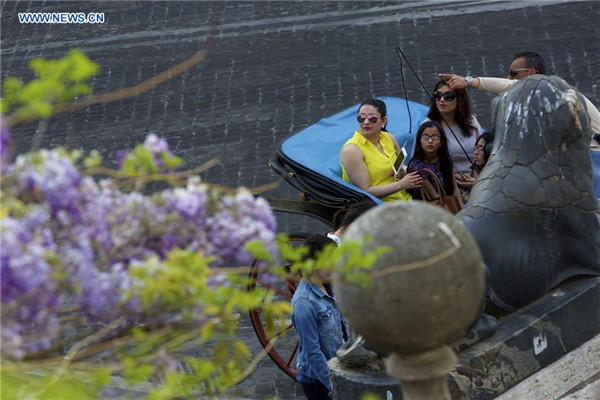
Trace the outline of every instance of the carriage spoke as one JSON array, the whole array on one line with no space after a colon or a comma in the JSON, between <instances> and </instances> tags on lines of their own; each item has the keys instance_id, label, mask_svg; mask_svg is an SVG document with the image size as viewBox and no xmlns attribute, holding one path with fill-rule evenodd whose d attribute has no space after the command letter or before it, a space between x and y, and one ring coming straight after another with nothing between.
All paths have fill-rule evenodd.
<instances>
[{"instance_id":1,"label":"carriage spoke","mask_svg":"<svg viewBox=\"0 0 600 400\"><path fill-rule=\"evenodd\" d=\"M297 341L289 358L287 362L286 366L289 367L293 360L299 347L299 341Z\"/></svg>"},{"instance_id":2,"label":"carriage spoke","mask_svg":"<svg viewBox=\"0 0 600 400\"><path fill-rule=\"evenodd\" d=\"M295 280L293 284L288 281L287 283L287 287L290 292L293 293L295 292L297 284L300 281L296 282Z\"/></svg>"},{"instance_id":3,"label":"carriage spoke","mask_svg":"<svg viewBox=\"0 0 600 400\"><path fill-rule=\"evenodd\" d=\"M266 309L264 304L257 308L250 309L250 320L261 344L275 364L286 374L292 378L296 377L297 372L293 363L298 354L299 342L294 330L288 333L289 337L283 335L292 328L293 324L289 318L279 322L275 321L275 326L267 334L266 329L268 325L264 314ZM302 277L300 273L292 270L291 263L284 263L280 266L288 273L285 277L280 277L274 281L262 278L264 272L259 268L259 264L255 260L252 264L249 275L248 291L256 290L259 286L274 293L278 301L290 302ZM294 247L301 245L309 235L305 234L290 234L289 243ZM277 340L277 346L273 345Z\"/></svg>"},{"instance_id":4,"label":"carriage spoke","mask_svg":"<svg viewBox=\"0 0 600 400\"><path fill-rule=\"evenodd\" d=\"M287 293L282 290L271 285L257 278L256 277L255 282L268 289L274 290L276 292L282 296L288 299L292 299L293 296Z\"/></svg>"},{"instance_id":5,"label":"carriage spoke","mask_svg":"<svg viewBox=\"0 0 600 400\"><path fill-rule=\"evenodd\" d=\"M276 337L282 334L287 331L293 327L293 324L289 324L286 328L282 329L281 330L277 332L273 335L271 337L267 338L267 341L269 341L275 337Z\"/></svg>"}]
</instances>

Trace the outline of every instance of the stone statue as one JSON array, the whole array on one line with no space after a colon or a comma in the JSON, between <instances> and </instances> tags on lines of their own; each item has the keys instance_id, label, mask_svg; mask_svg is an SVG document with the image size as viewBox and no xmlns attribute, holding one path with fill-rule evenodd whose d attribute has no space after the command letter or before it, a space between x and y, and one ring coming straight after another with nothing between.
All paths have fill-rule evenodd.
<instances>
[{"instance_id":1,"label":"stone statue","mask_svg":"<svg viewBox=\"0 0 600 400\"><path fill-rule=\"evenodd\" d=\"M464 222L477 241L488 269L488 296L496 306L509 311L536 300L568 278L579 275L600 275L600 219L598 199L594 196L592 167L589 147L590 127L582 96L558 76L535 75L522 80L494 100L495 140L490 158L474 186L468 203L457 217Z\"/></svg>"}]
</instances>

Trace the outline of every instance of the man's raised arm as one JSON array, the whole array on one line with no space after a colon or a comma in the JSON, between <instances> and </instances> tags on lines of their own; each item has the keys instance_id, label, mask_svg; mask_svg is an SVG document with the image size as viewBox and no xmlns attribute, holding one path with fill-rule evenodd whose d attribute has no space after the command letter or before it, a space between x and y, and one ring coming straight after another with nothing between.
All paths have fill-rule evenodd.
<instances>
[{"instance_id":1,"label":"man's raised arm","mask_svg":"<svg viewBox=\"0 0 600 400\"><path fill-rule=\"evenodd\" d=\"M441 73L439 77L447 81L451 89L459 89L471 87L477 89L484 90L492 93L497 94L511 87L511 86L518 81L504 78L482 77L469 77L471 76L464 77L454 74Z\"/></svg>"}]
</instances>

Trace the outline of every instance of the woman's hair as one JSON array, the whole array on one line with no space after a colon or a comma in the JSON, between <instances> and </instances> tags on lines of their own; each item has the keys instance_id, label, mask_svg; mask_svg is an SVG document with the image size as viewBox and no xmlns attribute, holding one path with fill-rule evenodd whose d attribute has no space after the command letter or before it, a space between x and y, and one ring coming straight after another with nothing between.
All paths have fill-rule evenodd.
<instances>
[{"instance_id":1,"label":"woman's hair","mask_svg":"<svg viewBox=\"0 0 600 400\"><path fill-rule=\"evenodd\" d=\"M362 102L359 107L359 111L364 105L369 105L375 107L381 116L383 118L387 116L387 110L386 105L383 101L376 99L369 99Z\"/></svg>"},{"instance_id":2,"label":"woman's hair","mask_svg":"<svg viewBox=\"0 0 600 400\"><path fill-rule=\"evenodd\" d=\"M469 98L466 89L453 89L457 96L456 100L457 104L454 117L456 123L460 128L464 137L471 137L474 133L470 130L475 127L472 124L472 117ZM435 100L431 97L429 111L427 115L428 118L441 124L443 119L443 118L438 108ZM441 80L436 83L433 92L434 94L443 85L449 86L445 80Z\"/></svg>"},{"instance_id":3,"label":"woman's hair","mask_svg":"<svg viewBox=\"0 0 600 400\"><path fill-rule=\"evenodd\" d=\"M483 151L484 161L484 165L486 164L490 156L491 152L493 148L493 144L495 136L493 129L492 131L485 132L478 137L477 138L475 142L476 146L480 139L484 140L486 144L484 147Z\"/></svg>"},{"instance_id":4,"label":"woman's hair","mask_svg":"<svg viewBox=\"0 0 600 400\"><path fill-rule=\"evenodd\" d=\"M421 137L425 129L428 128L433 127L437 129L442 141L441 145L438 149L438 155L440 163L440 168L444 181L444 188L446 193L450 195L454 193L453 176L453 162L448 149L448 141L445 133L442 127L436 121L425 121L419 128L416 135L416 140L413 159L417 159L422 161L425 160L425 152L421 144Z\"/></svg>"}]
</instances>

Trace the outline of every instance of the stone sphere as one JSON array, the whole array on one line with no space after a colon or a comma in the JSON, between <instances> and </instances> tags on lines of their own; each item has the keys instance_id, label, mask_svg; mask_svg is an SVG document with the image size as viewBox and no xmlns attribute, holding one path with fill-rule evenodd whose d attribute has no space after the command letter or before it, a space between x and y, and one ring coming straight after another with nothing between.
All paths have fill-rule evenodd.
<instances>
[{"instance_id":1,"label":"stone sphere","mask_svg":"<svg viewBox=\"0 0 600 400\"><path fill-rule=\"evenodd\" d=\"M411 354L433 349L457 339L478 316L482 305L485 285L485 269L480 251L474 239L460 221L439 207L418 201L408 202L396 202L373 208L356 220L347 231L344 240L361 240L365 235L373 239L367 244L360 245L367 250L383 246L391 247L391 251L380 257L370 272L372 281L370 289L363 289L358 285L341 281L334 282L334 290L341 310L353 329L364 337L370 343L379 349L400 354Z\"/></svg>"}]
</instances>

